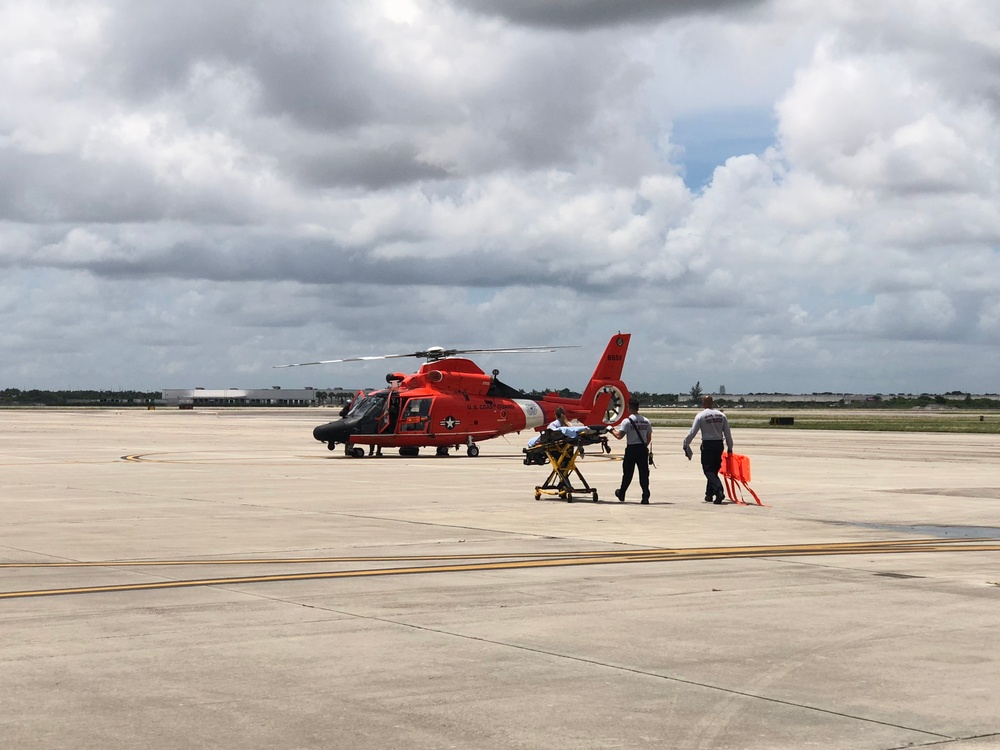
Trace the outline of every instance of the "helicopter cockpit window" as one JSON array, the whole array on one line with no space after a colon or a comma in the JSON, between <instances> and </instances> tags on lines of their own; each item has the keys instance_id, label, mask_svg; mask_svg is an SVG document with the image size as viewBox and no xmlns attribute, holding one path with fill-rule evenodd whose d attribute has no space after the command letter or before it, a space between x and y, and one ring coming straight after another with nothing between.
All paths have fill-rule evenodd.
<instances>
[{"instance_id":1,"label":"helicopter cockpit window","mask_svg":"<svg viewBox=\"0 0 1000 750\"><path fill-rule=\"evenodd\" d=\"M426 431L432 398L420 398L418 399L412 399L408 401L400 419L400 431Z\"/></svg>"},{"instance_id":2,"label":"helicopter cockpit window","mask_svg":"<svg viewBox=\"0 0 1000 750\"><path fill-rule=\"evenodd\" d=\"M356 401L348 413L348 416L354 417L355 416L362 418L367 417L377 417L381 415L384 410L386 401L385 395L369 395Z\"/></svg>"}]
</instances>

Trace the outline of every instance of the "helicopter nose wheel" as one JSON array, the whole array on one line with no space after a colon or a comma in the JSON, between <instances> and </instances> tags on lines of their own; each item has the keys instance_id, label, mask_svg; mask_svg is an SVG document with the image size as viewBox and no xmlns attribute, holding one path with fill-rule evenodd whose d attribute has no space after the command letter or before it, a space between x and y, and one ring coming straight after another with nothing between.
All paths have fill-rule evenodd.
<instances>
[{"instance_id":1,"label":"helicopter nose wheel","mask_svg":"<svg viewBox=\"0 0 1000 750\"><path fill-rule=\"evenodd\" d=\"M474 444L472 444L467 447L467 455L470 457L478 457L480 453L478 446Z\"/></svg>"}]
</instances>

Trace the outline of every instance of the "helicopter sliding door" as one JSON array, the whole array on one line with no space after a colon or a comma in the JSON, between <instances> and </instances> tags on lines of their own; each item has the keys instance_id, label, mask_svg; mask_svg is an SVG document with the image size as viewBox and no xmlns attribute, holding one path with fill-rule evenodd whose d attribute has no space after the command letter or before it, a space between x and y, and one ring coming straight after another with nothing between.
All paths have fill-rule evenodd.
<instances>
[{"instance_id":1,"label":"helicopter sliding door","mask_svg":"<svg viewBox=\"0 0 1000 750\"><path fill-rule=\"evenodd\" d=\"M430 412L433 398L413 398L406 402L397 428L400 434L410 434L427 433Z\"/></svg>"},{"instance_id":2,"label":"helicopter sliding door","mask_svg":"<svg viewBox=\"0 0 1000 750\"><path fill-rule=\"evenodd\" d=\"M396 428L400 410L400 397L398 391L391 390L386 401L385 408L379 418L378 425L378 433L393 433Z\"/></svg>"}]
</instances>

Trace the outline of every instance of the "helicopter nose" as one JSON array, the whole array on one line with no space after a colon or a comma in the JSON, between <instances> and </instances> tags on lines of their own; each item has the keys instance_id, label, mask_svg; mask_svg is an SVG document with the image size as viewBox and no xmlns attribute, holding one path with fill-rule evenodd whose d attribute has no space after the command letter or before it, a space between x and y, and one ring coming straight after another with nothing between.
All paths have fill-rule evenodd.
<instances>
[{"instance_id":1,"label":"helicopter nose","mask_svg":"<svg viewBox=\"0 0 1000 750\"><path fill-rule=\"evenodd\" d=\"M312 434L316 440L327 443L334 442L344 442L346 430L341 421L335 421L315 427Z\"/></svg>"}]
</instances>

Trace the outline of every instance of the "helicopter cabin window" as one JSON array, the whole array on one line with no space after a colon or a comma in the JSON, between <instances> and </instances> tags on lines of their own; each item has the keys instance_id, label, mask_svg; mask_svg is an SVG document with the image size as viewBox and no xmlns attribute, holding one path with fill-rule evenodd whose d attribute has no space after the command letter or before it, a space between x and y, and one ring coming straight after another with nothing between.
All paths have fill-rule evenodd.
<instances>
[{"instance_id":1,"label":"helicopter cabin window","mask_svg":"<svg viewBox=\"0 0 1000 750\"><path fill-rule=\"evenodd\" d=\"M430 398L416 398L408 401L403 412L400 422L400 431L407 432L426 431L432 399Z\"/></svg>"}]
</instances>

